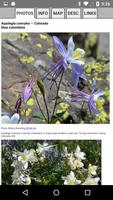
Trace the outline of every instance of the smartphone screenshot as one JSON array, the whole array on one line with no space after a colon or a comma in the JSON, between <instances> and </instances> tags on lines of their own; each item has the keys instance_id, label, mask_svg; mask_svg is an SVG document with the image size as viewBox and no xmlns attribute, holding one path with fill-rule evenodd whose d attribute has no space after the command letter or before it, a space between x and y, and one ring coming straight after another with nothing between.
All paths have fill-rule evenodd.
<instances>
[{"instance_id":1,"label":"smartphone screenshot","mask_svg":"<svg viewBox=\"0 0 113 200\"><path fill-rule=\"evenodd\" d=\"M98 199L99 196L104 195L111 194L113 183L113 121L112 117L113 113L113 92L112 87L113 81L112 77L113 69L113 0L102 0L98 1L94 0L56 0L34 0L30 1L26 0L0 0L0 84L0 95L1 97L0 110L0 197L9 195L8 196L17 200L23 199L36 199L37 193L42 198L63 200L71 196L75 196L79 199Z\"/></svg>"}]
</instances>

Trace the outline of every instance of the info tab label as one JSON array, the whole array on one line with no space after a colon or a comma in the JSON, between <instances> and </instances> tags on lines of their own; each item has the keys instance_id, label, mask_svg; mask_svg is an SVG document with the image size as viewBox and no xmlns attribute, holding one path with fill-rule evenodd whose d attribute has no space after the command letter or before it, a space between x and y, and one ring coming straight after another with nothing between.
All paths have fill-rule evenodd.
<instances>
[{"instance_id":1,"label":"info tab label","mask_svg":"<svg viewBox=\"0 0 113 200\"><path fill-rule=\"evenodd\" d=\"M91 8L90 9L86 8L88 9L83 9L83 18L88 19L89 19L92 18L90 19L95 18L93 19L97 18L97 9Z\"/></svg>"},{"instance_id":2,"label":"info tab label","mask_svg":"<svg viewBox=\"0 0 113 200\"><path fill-rule=\"evenodd\" d=\"M37 18L40 19L48 19L49 17L49 8L37 8Z\"/></svg>"},{"instance_id":3,"label":"info tab label","mask_svg":"<svg viewBox=\"0 0 113 200\"><path fill-rule=\"evenodd\" d=\"M62 8L53 8L52 11L52 18L57 19L57 18L62 19L64 18L64 9Z\"/></svg>"},{"instance_id":4,"label":"info tab label","mask_svg":"<svg viewBox=\"0 0 113 200\"><path fill-rule=\"evenodd\" d=\"M68 18L70 19L71 17L71 19L80 18L80 9L68 8L67 11L67 15L66 13L67 17Z\"/></svg>"}]
</instances>

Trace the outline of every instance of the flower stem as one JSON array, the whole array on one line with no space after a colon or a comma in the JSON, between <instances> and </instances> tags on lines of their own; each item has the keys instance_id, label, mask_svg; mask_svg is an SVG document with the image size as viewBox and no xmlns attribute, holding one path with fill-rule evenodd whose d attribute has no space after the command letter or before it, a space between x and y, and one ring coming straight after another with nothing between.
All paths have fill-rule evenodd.
<instances>
[{"instance_id":1,"label":"flower stem","mask_svg":"<svg viewBox=\"0 0 113 200\"><path fill-rule=\"evenodd\" d=\"M47 115L47 120L48 124L50 119L49 118L49 111L46 100L44 95L43 94L43 99L45 104Z\"/></svg>"},{"instance_id":2,"label":"flower stem","mask_svg":"<svg viewBox=\"0 0 113 200\"><path fill-rule=\"evenodd\" d=\"M64 71L63 71L61 75L61 77L59 81L59 83L57 89L56 95L55 102L52 115L51 120L51 122L54 115L56 108L58 99L58 95L61 83L63 77Z\"/></svg>"},{"instance_id":3,"label":"flower stem","mask_svg":"<svg viewBox=\"0 0 113 200\"><path fill-rule=\"evenodd\" d=\"M82 111L85 103L84 100L81 107L81 111Z\"/></svg>"},{"instance_id":4,"label":"flower stem","mask_svg":"<svg viewBox=\"0 0 113 200\"><path fill-rule=\"evenodd\" d=\"M42 110L39 102L36 94L34 90L32 89L34 96L36 100L36 102L40 110L40 111L42 114L46 122L48 122L47 117L46 119L44 112L43 114L43 110Z\"/></svg>"}]
</instances>

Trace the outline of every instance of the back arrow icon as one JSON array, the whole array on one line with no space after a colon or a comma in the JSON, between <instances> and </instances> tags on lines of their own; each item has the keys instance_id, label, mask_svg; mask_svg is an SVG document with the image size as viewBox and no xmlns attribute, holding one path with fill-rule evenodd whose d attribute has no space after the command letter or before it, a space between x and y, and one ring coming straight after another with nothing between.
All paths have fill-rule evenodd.
<instances>
[{"instance_id":1,"label":"back arrow icon","mask_svg":"<svg viewBox=\"0 0 113 200\"><path fill-rule=\"evenodd\" d=\"M28 193L28 189L26 189L26 190L22 192L25 196L26 196L30 195Z\"/></svg>"}]
</instances>

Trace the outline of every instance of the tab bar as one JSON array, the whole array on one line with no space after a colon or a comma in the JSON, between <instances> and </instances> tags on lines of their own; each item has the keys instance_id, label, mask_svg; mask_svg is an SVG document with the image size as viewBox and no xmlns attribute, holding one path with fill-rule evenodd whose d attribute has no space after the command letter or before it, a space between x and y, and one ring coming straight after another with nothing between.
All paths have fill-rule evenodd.
<instances>
[{"instance_id":1,"label":"tab bar","mask_svg":"<svg viewBox=\"0 0 113 200\"><path fill-rule=\"evenodd\" d=\"M52 8L52 18L55 19L64 19L64 8Z\"/></svg>"},{"instance_id":2,"label":"tab bar","mask_svg":"<svg viewBox=\"0 0 113 200\"><path fill-rule=\"evenodd\" d=\"M86 19L96 19L97 17L97 9L93 8L86 8L88 9L83 9L83 18Z\"/></svg>"},{"instance_id":3,"label":"tab bar","mask_svg":"<svg viewBox=\"0 0 113 200\"><path fill-rule=\"evenodd\" d=\"M80 18L81 14L80 9L74 8L67 8L67 18L69 19L73 19Z\"/></svg>"}]
</instances>

